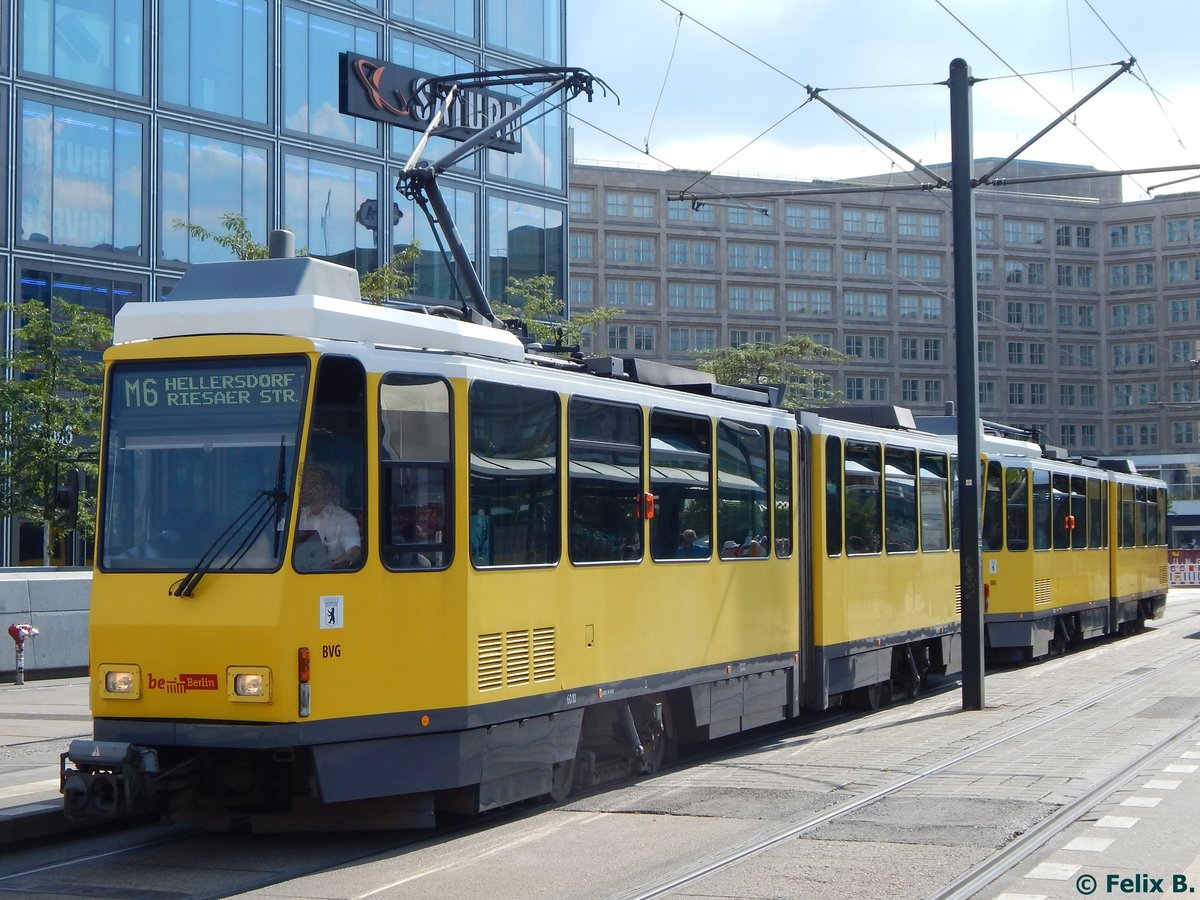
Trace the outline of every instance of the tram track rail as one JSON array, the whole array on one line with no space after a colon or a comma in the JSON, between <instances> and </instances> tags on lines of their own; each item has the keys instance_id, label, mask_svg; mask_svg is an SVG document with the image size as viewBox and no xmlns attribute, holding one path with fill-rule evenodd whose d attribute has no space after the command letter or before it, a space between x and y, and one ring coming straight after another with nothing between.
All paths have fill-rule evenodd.
<instances>
[{"instance_id":1,"label":"tram track rail","mask_svg":"<svg viewBox=\"0 0 1200 900\"><path fill-rule=\"evenodd\" d=\"M955 882L930 895L930 900L966 900L1040 849L1050 840L1075 822L1083 815L1131 781L1147 763L1162 755L1181 742L1197 725L1192 719L1158 741L1137 758L1046 818L958 878Z\"/></svg>"},{"instance_id":2,"label":"tram track rail","mask_svg":"<svg viewBox=\"0 0 1200 900\"><path fill-rule=\"evenodd\" d=\"M668 895L738 865L787 842L848 817L881 800L899 794L961 764L1063 721L1111 698L1200 659L1200 646L1158 666L1149 667L1132 677L1075 701L1066 707L953 754L908 775L868 791L810 817L786 825L688 869L616 896L612 900L647 900ZM1130 759L1116 771L1003 846L949 884L930 896L939 900L961 900L968 897L1017 864L1133 778L1146 763L1167 751L1197 726L1196 719L1190 719Z\"/></svg>"}]
</instances>

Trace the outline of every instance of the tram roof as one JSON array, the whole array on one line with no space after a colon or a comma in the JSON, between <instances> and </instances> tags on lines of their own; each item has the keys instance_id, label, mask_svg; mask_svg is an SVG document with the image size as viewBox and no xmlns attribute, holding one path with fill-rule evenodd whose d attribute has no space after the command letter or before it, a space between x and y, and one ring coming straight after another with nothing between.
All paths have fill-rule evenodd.
<instances>
[{"instance_id":1,"label":"tram roof","mask_svg":"<svg viewBox=\"0 0 1200 900\"><path fill-rule=\"evenodd\" d=\"M114 318L114 344L170 337L221 334L285 335L447 351L512 361L523 361L526 349L517 337L504 330L438 316L364 303L359 296L357 271L311 257L194 264L164 302L126 304Z\"/></svg>"}]
</instances>

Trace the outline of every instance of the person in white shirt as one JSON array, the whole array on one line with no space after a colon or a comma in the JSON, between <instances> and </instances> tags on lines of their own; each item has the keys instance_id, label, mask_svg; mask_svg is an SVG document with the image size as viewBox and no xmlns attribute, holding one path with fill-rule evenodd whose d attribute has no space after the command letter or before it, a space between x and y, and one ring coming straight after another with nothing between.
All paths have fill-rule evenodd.
<instances>
[{"instance_id":1,"label":"person in white shirt","mask_svg":"<svg viewBox=\"0 0 1200 900\"><path fill-rule=\"evenodd\" d=\"M298 527L299 532L315 532L324 548L327 558L325 565L315 562L307 568L344 568L354 566L359 560L362 551L360 530L356 518L336 503L337 489L332 476L326 469L310 464L304 468L300 493L301 506Z\"/></svg>"}]
</instances>

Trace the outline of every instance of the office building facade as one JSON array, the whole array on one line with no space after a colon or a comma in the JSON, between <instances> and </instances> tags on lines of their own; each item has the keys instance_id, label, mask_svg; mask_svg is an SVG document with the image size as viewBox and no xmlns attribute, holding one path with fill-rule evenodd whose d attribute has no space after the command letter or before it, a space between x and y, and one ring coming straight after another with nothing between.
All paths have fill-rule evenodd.
<instances>
[{"instance_id":1,"label":"office building facade","mask_svg":"<svg viewBox=\"0 0 1200 900\"><path fill-rule=\"evenodd\" d=\"M346 50L433 74L564 64L565 0L162 0L0 0L0 121L4 122L0 274L9 301L57 296L111 316L125 303L163 299L190 263L230 258L224 247L191 237L178 223L194 223L220 233L222 215L244 216L254 239L264 242L271 228L288 227L306 252L368 271L415 240L423 247L415 298L437 302L452 300L453 290L425 214L394 190L398 174L421 135L338 113L338 54ZM521 153L478 153L450 169L440 182L464 241L492 297L501 295L509 276L565 275L566 171L564 113L558 109L523 129ZM28 557L12 527L0 563L13 564ZM450 145L434 138L423 155L434 159ZM9 347L13 322L4 322Z\"/></svg>"},{"instance_id":2,"label":"office building facade","mask_svg":"<svg viewBox=\"0 0 1200 900\"><path fill-rule=\"evenodd\" d=\"M592 338L594 350L642 355L681 365L694 365L697 351L805 335L846 355L843 364L818 366L847 403L898 404L922 414L939 414L955 396L955 343L949 191L837 192L852 185L738 178L600 165L573 165L570 178L569 303L574 311L614 305L621 313ZM976 192L976 275L980 412L985 419L1032 428L1074 455L1133 457L1142 471L1161 475L1171 483L1177 543L1200 538L1200 193L1189 193L1122 203L1116 178L1053 183L1074 195L1033 193L1030 188ZM1022 162L1022 175L1067 174L1083 167ZM680 198L681 193L706 196L699 205ZM738 200L748 191L774 196Z\"/></svg>"}]
</instances>

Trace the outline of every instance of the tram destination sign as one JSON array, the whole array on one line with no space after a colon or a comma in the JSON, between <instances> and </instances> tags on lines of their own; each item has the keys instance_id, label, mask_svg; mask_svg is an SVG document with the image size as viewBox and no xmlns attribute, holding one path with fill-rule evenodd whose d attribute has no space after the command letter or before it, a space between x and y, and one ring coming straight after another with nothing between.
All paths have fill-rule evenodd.
<instances>
[{"instance_id":1,"label":"tram destination sign","mask_svg":"<svg viewBox=\"0 0 1200 900\"><path fill-rule=\"evenodd\" d=\"M425 132L436 111L436 98L428 83L431 79L443 77L357 54L344 52L339 55L339 111L343 114L372 120L414 131ZM459 141L465 140L486 129L519 107L519 102L508 95L480 87L461 87L455 95L433 135ZM518 123L513 122L488 145L489 149L512 153L521 151Z\"/></svg>"},{"instance_id":2,"label":"tram destination sign","mask_svg":"<svg viewBox=\"0 0 1200 900\"><path fill-rule=\"evenodd\" d=\"M305 377L303 364L204 367L171 367L121 366L115 370L112 381L110 402L115 413L121 415L157 415L256 412L298 410L304 397Z\"/></svg>"}]
</instances>

